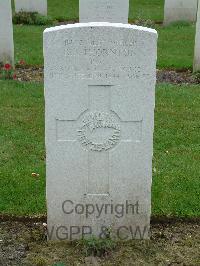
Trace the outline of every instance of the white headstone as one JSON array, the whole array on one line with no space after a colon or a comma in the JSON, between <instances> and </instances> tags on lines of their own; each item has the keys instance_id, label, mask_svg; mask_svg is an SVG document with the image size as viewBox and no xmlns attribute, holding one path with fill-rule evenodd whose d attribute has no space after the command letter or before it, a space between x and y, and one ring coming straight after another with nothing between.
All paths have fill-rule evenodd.
<instances>
[{"instance_id":1,"label":"white headstone","mask_svg":"<svg viewBox=\"0 0 200 266\"><path fill-rule=\"evenodd\" d=\"M103 22L122 23L128 23L129 7L129 0L79 0L79 21L83 23L88 22Z\"/></svg>"},{"instance_id":2,"label":"white headstone","mask_svg":"<svg viewBox=\"0 0 200 266\"><path fill-rule=\"evenodd\" d=\"M172 22L179 21L185 21L194 22L196 21L196 17L197 11L198 0L165 0L164 15L164 24L166 25Z\"/></svg>"},{"instance_id":3,"label":"white headstone","mask_svg":"<svg viewBox=\"0 0 200 266\"><path fill-rule=\"evenodd\" d=\"M194 59L194 66L193 68L194 72L200 71L200 2L199 0L198 11L197 17L196 30L195 46Z\"/></svg>"},{"instance_id":4,"label":"white headstone","mask_svg":"<svg viewBox=\"0 0 200 266\"><path fill-rule=\"evenodd\" d=\"M102 236L100 232L108 230L120 239L137 238L148 238L150 224L153 140L156 69L157 34L155 30L126 24L98 23L88 23L63 26L46 29L44 33L45 83L46 121L46 148L48 224L49 239L70 239L81 238L84 234Z\"/></svg>"},{"instance_id":5,"label":"white headstone","mask_svg":"<svg viewBox=\"0 0 200 266\"><path fill-rule=\"evenodd\" d=\"M14 52L13 33L12 17L11 0L0 0L0 63L9 63L13 65L14 63Z\"/></svg>"},{"instance_id":6,"label":"white headstone","mask_svg":"<svg viewBox=\"0 0 200 266\"><path fill-rule=\"evenodd\" d=\"M15 0L15 12L25 11L26 12L37 12L41 14L46 16L47 14L47 0Z\"/></svg>"}]
</instances>

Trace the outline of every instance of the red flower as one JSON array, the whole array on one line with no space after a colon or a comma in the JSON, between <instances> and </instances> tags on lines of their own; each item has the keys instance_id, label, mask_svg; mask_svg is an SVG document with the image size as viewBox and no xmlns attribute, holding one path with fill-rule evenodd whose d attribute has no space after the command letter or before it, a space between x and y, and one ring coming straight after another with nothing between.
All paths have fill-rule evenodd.
<instances>
[{"instance_id":1,"label":"red flower","mask_svg":"<svg viewBox=\"0 0 200 266\"><path fill-rule=\"evenodd\" d=\"M24 65L25 63L25 61L24 60L20 60L19 63L20 65Z\"/></svg>"},{"instance_id":2,"label":"red flower","mask_svg":"<svg viewBox=\"0 0 200 266\"><path fill-rule=\"evenodd\" d=\"M11 65L7 63L7 64L4 65L5 70L9 70L13 67Z\"/></svg>"},{"instance_id":3,"label":"red flower","mask_svg":"<svg viewBox=\"0 0 200 266\"><path fill-rule=\"evenodd\" d=\"M17 75L15 73L13 76L14 81L15 80L17 79Z\"/></svg>"}]
</instances>

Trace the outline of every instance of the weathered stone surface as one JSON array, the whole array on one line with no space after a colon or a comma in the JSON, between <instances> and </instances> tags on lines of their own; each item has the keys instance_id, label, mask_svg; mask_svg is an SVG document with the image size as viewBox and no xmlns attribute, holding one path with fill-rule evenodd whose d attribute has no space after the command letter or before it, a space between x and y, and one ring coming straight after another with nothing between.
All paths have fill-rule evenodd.
<instances>
[{"instance_id":1,"label":"weathered stone surface","mask_svg":"<svg viewBox=\"0 0 200 266\"><path fill-rule=\"evenodd\" d=\"M14 51L13 34L12 15L11 4L11 0L0 0L0 63L11 63L13 66L14 62Z\"/></svg>"},{"instance_id":2,"label":"weathered stone surface","mask_svg":"<svg viewBox=\"0 0 200 266\"><path fill-rule=\"evenodd\" d=\"M79 0L79 21L84 23L87 22L104 22L123 23L128 23L129 5L129 0L98 0Z\"/></svg>"},{"instance_id":3,"label":"weathered stone surface","mask_svg":"<svg viewBox=\"0 0 200 266\"><path fill-rule=\"evenodd\" d=\"M196 21L196 17L197 11L198 0L165 0L164 15L164 24L166 25L172 22L179 21L185 21L194 22Z\"/></svg>"},{"instance_id":4,"label":"weathered stone surface","mask_svg":"<svg viewBox=\"0 0 200 266\"><path fill-rule=\"evenodd\" d=\"M88 23L63 26L45 29L44 36L45 80L46 128L46 150L48 223L49 239L68 239L81 238L84 234L100 236L102 231L108 231L115 236L122 239L135 238L148 238L150 222L151 206L152 161L153 147L154 109L155 95L157 34L155 30L129 25L106 23Z\"/></svg>"},{"instance_id":5,"label":"weathered stone surface","mask_svg":"<svg viewBox=\"0 0 200 266\"><path fill-rule=\"evenodd\" d=\"M197 18L196 29L196 33L195 44L194 61L194 66L193 68L194 72L200 71L200 3L199 1L198 10Z\"/></svg>"},{"instance_id":6,"label":"weathered stone surface","mask_svg":"<svg viewBox=\"0 0 200 266\"><path fill-rule=\"evenodd\" d=\"M15 11L18 12L22 11L29 12L37 12L43 15L47 15L47 0L15 0Z\"/></svg>"}]
</instances>

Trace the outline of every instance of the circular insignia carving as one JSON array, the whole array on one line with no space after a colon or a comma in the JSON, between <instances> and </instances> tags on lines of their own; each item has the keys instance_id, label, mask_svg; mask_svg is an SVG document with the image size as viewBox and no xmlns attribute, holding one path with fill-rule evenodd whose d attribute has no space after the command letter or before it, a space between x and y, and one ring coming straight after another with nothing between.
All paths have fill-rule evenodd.
<instances>
[{"instance_id":1,"label":"circular insignia carving","mask_svg":"<svg viewBox=\"0 0 200 266\"><path fill-rule=\"evenodd\" d=\"M102 151L106 151L114 147L119 142L121 130L120 131L120 126L118 122L118 117L115 115L111 113L97 112L92 112L85 114L82 119L80 128L78 130L78 138L82 146L83 146L89 150L101 152Z\"/></svg>"}]
</instances>

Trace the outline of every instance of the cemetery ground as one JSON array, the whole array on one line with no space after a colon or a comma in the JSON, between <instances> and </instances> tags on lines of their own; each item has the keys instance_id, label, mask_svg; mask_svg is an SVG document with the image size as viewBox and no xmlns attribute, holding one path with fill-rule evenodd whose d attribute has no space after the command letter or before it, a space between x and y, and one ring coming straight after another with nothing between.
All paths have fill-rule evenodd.
<instances>
[{"instance_id":1,"label":"cemetery ground","mask_svg":"<svg viewBox=\"0 0 200 266\"><path fill-rule=\"evenodd\" d=\"M199 102L200 104L199 84L181 84L177 85L164 83L158 83L156 90L156 101L154 147L152 206L153 215L152 220L152 236L150 241L131 241L127 243L119 242L114 246L98 247L98 242L91 250L103 250L103 256L94 256L88 250L88 245L81 242L65 243L46 243L46 218L45 195L45 160L44 137L44 112L43 83L36 82L4 81L0 80L0 103L1 109L0 118L2 122L0 131L1 139L0 163L1 181L0 193L1 197L0 206L1 219L0 230L0 264L5 265L120 265L160 265L199 265L200 230L199 214L199 176L200 168L199 137L197 133L199 129L200 115Z\"/></svg>"},{"instance_id":2,"label":"cemetery ground","mask_svg":"<svg viewBox=\"0 0 200 266\"><path fill-rule=\"evenodd\" d=\"M152 236L150 241L140 241L118 242L114 247L107 245L105 253L101 256L93 256L89 251L88 244L80 241L76 242L46 242L45 230L41 222L9 222L5 222L0 224L0 228L1 236L4 240L0 244L0 266L11 265L44 266L48 265L55 266L90 265L98 266L131 265L143 266L154 265L165 265L198 266L199 264L200 226L196 222L186 223L182 222L170 223L166 222L162 224L152 224ZM97 242L92 250L105 251L103 248L98 248Z\"/></svg>"},{"instance_id":3,"label":"cemetery ground","mask_svg":"<svg viewBox=\"0 0 200 266\"><path fill-rule=\"evenodd\" d=\"M199 200L200 194L199 185L200 161L199 144L199 137L200 111L199 107L200 99L199 89L200 85L177 85L165 84L159 83L156 89L155 130L154 139L153 187L153 197L152 201L153 215L164 216L189 217L196 217L200 216ZM1 176L1 182L0 193L1 197L0 206L0 213L19 215L42 215L46 213L45 200L45 159L44 136L44 111L43 84L31 82L5 81L1 80L0 101L0 106L1 110L0 114L1 124L0 132L1 136L0 166Z\"/></svg>"},{"instance_id":4,"label":"cemetery ground","mask_svg":"<svg viewBox=\"0 0 200 266\"><path fill-rule=\"evenodd\" d=\"M199 132L200 128L200 93L199 74L195 75L191 74L193 59L195 25L188 23L178 23L165 27L159 24L163 18L163 0L131 0L129 19L157 29L159 34L157 67L161 70L158 76L159 83L156 88L155 129L154 140L153 176L152 199L152 236L150 241L132 241L125 243L119 242L116 247L109 251L109 245L102 257L95 257L87 251L88 245L80 242L68 243L46 243L46 215L45 192L45 158L44 135L44 107L42 37L42 33L46 26L34 26L14 25L15 53L15 59L17 63L22 59L26 63L16 68L17 81L0 80L0 119L1 123L0 132L0 221L0 265L126 265L200 265L199 257L200 237L200 190L199 186L200 160ZM70 0L48 0L49 15L58 20L75 22L78 17L78 1ZM133 2L137 7L134 11Z\"/></svg>"},{"instance_id":5,"label":"cemetery ground","mask_svg":"<svg viewBox=\"0 0 200 266\"><path fill-rule=\"evenodd\" d=\"M129 20L131 21L137 19L149 19L153 21L160 22L163 20L163 13L164 0L130 0L130 9ZM68 21L72 20L74 21L78 21L79 13L79 1L77 0L48 0L48 15L54 19L58 20L59 21Z\"/></svg>"}]
</instances>

